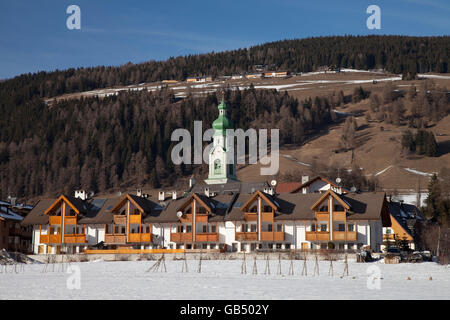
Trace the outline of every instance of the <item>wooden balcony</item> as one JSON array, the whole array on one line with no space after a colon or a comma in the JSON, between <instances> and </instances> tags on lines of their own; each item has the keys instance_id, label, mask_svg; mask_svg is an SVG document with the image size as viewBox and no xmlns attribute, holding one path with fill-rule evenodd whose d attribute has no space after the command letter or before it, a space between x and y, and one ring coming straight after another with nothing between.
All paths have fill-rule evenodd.
<instances>
[{"instance_id":1,"label":"wooden balcony","mask_svg":"<svg viewBox=\"0 0 450 320\"><path fill-rule=\"evenodd\" d=\"M274 213L272 212L265 212L261 213L261 220L264 222L273 222L274 220Z\"/></svg>"},{"instance_id":2,"label":"wooden balcony","mask_svg":"<svg viewBox=\"0 0 450 320\"><path fill-rule=\"evenodd\" d=\"M244 212L245 221L257 221L258 219L258 214L256 213L252 213L246 212L245 214Z\"/></svg>"},{"instance_id":3,"label":"wooden balcony","mask_svg":"<svg viewBox=\"0 0 450 320\"><path fill-rule=\"evenodd\" d=\"M329 221L329 213L327 212L315 212L315 214L316 220L321 221Z\"/></svg>"},{"instance_id":4,"label":"wooden balcony","mask_svg":"<svg viewBox=\"0 0 450 320\"><path fill-rule=\"evenodd\" d=\"M306 240L309 241L329 241L330 239L330 237L329 232L319 231L315 232L311 231L313 232L306 232Z\"/></svg>"},{"instance_id":5,"label":"wooden balcony","mask_svg":"<svg viewBox=\"0 0 450 320\"><path fill-rule=\"evenodd\" d=\"M345 221L346 219L346 212L336 211L337 212L333 212L333 221Z\"/></svg>"},{"instance_id":6,"label":"wooden balcony","mask_svg":"<svg viewBox=\"0 0 450 320\"><path fill-rule=\"evenodd\" d=\"M191 233L171 233L171 237L170 238L171 242L192 242L193 240L193 234Z\"/></svg>"},{"instance_id":7,"label":"wooden balcony","mask_svg":"<svg viewBox=\"0 0 450 320\"><path fill-rule=\"evenodd\" d=\"M127 224L126 220L126 216L124 215L114 215L114 224L119 225L125 225Z\"/></svg>"},{"instance_id":8,"label":"wooden balcony","mask_svg":"<svg viewBox=\"0 0 450 320\"><path fill-rule=\"evenodd\" d=\"M355 241L357 240L357 236L356 231L346 231L348 232L342 231L333 231L333 241Z\"/></svg>"},{"instance_id":9,"label":"wooden balcony","mask_svg":"<svg viewBox=\"0 0 450 320\"><path fill-rule=\"evenodd\" d=\"M126 242L126 234L105 234L105 243L112 244L125 244Z\"/></svg>"},{"instance_id":10,"label":"wooden balcony","mask_svg":"<svg viewBox=\"0 0 450 320\"><path fill-rule=\"evenodd\" d=\"M61 234L43 235L41 233L40 238L40 243L46 244L50 244L61 243Z\"/></svg>"},{"instance_id":11,"label":"wooden balcony","mask_svg":"<svg viewBox=\"0 0 450 320\"><path fill-rule=\"evenodd\" d=\"M197 214L196 217L196 222L204 222L204 223L208 222L208 215L206 214Z\"/></svg>"},{"instance_id":12,"label":"wooden balcony","mask_svg":"<svg viewBox=\"0 0 450 320\"><path fill-rule=\"evenodd\" d=\"M68 234L64 235L64 243L70 244L81 243L86 243L86 238L85 234L81 234L73 235Z\"/></svg>"},{"instance_id":13,"label":"wooden balcony","mask_svg":"<svg viewBox=\"0 0 450 320\"><path fill-rule=\"evenodd\" d=\"M257 232L236 232L235 235L235 239L238 241L256 241L258 240L258 236Z\"/></svg>"},{"instance_id":14,"label":"wooden balcony","mask_svg":"<svg viewBox=\"0 0 450 320\"><path fill-rule=\"evenodd\" d=\"M128 242L131 243L150 242L152 241L152 235L149 233L133 233L128 235Z\"/></svg>"},{"instance_id":15,"label":"wooden balcony","mask_svg":"<svg viewBox=\"0 0 450 320\"><path fill-rule=\"evenodd\" d=\"M65 216L64 220L64 224L67 225L76 225L77 223L77 217L75 216Z\"/></svg>"},{"instance_id":16,"label":"wooden balcony","mask_svg":"<svg viewBox=\"0 0 450 320\"><path fill-rule=\"evenodd\" d=\"M217 233L196 233L195 237L195 241L198 242L218 242L219 240L219 234Z\"/></svg>"},{"instance_id":17,"label":"wooden balcony","mask_svg":"<svg viewBox=\"0 0 450 320\"><path fill-rule=\"evenodd\" d=\"M129 215L129 224L141 224L141 221L142 219L140 214L136 215Z\"/></svg>"},{"instance_id":18,"label":"wooden balcony","mask_svg":"<svg viewBox=\"0 0 450 320\"><path fill-rule=\"evenodd\" d=\"M62 217L60 216L49 216L49 224L52 225L61 225L62 221Z\"/></svg>"},{"instance_id":19,"label":"wooden balcony","mask_svg":"<svg viewBox=\"0 0 450 320\"><path fill-rule=\"evenodd\" d=\"M283 232L261 232L261 241L284 241L285 239L285 233Z\"/></svg>"}]
</instances>

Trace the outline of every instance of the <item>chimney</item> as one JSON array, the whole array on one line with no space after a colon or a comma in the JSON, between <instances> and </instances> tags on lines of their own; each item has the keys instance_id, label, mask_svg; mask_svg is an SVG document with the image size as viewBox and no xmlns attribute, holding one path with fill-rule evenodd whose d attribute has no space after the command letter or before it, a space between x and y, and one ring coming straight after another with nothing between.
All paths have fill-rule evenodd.
<instances>
[{"instance_id":1,"label":"chimney","mask_svg":"<svg viewBox=\"0 0 450 320\"><path fill-rule=\"evenodd\" d=\"M75 198L78 198L84 201L85 200L87 199L87 194L86 190L75 190Z\"/></svg>"},{"instance_id":2,"label":"chimney","mask_svg":"<svg viewBox=\"0 0 450 320\"><path fill-rule=\"evenodd\" d=\"M11 197L10 200L11 206L16 206L17 198L18 197Z\"/></svg>"},{"instance_id":3,"label":"chimney","mask_svg":"<svg viewBox=\"0 0 450 320\"><path fill-rule=\"evenodd\" d=\"M274 188L269 188L268 190L268 194L273 195L274 195Z\"/></svg>"},{"instance_id":4,"label":"chimney","mask_svg":"<svg viewBox=\"0 0 450 320\"><path fill-rule=\"evenodd\" d=\"M158 200L161 201L165 201L165 192L163 191L159 191Z\"/></svg>"},{"instance_id":5,"label":"chimney","mask_svg":"<svg viewBox=\"0 0 450 320\"><path fill-rule=\"evenodd\" d=\"M193 177L189 179L189 187L192 188L195 184L196 182L195 177L194 179Z\"/></svg>"},{"instance_id":6,"label":"chimney","mask_svg":"<svg viewBox=\"0 0 450 320\"><path fill-rule=\"evenodd\" d=\"M210 192L209 188L205 188L204 191L205 191L205 195L208 197L210 197Z\"/></svg>"},{"instance_id":7,"label":"chimney","mask_svg":"<svg viewBox=\"0 0 450 320\"><path fill-rule=\"evenodd\" d=\"M177 193L178 192L174 191L172 193L172 199L175 200L177 199Z\"/></svg>"},{"instance_id":8,"label":"chimney","mask_svg":"<svg viewBox=\"0 0 450 320\"><path fill-rule=\"evenodd\" d=\"M309 176L302 176L302 182L301 180L302 184L303 184L309 181Z\"/></svg>"},{"instance_id":9,"label":"chimney","mask_svg":"<svg viewBox=\"0 0 450 320\"><path fill-rule=\"evenodd\" d=\"M138 189L137 191L137 195L138 197L142 197L143 196L142 191L142 189Z\"/></svg>"}]
</instances>

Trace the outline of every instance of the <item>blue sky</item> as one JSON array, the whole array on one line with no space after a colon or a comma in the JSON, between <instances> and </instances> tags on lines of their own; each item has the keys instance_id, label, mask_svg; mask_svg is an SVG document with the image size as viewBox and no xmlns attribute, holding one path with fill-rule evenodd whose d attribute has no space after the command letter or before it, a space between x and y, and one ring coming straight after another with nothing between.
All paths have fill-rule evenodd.
<instances>
[{"instance_id":1,"label":"blue sky","mask_svg":"<svg viewBox=\"0 0 450 320\"><path fill-rule=\"evenodd\" d=\"M9 1L3 0L0 4L0 79L12 77L18 74L43 70L65 69L71 67L106 65L121 65L129 61L136 63L151 60L162 60L174 56L241 48L281 39L331 35L395 34L424 36L433 35L449 35L450 25L450 0L397 0L375 1L356 0L342 1L328 0L300 1L280 0L176 1L153 1L131 0L124 1L102 0L17 0ZM68 30L66 26L66 9L71 3L81 7L81 30ZM370 30L365 26L368 15L365 10L371 3L381 7L381 30Z\"/></svg>"}]
</instances>

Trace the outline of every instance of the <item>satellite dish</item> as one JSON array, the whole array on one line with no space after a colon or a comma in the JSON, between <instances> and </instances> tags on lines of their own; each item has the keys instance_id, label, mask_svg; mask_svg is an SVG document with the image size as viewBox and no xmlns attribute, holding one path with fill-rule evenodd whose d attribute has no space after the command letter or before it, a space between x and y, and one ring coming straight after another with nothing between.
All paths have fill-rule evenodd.
<instances>
[{"instance_id":1,"label":"satellite dish","mask_svg":"<svg viewBox=\"0 0 450 320\"><path fill-rule=\"evenodd\" d=\"M350 190L352 191L350 192L356 192L356 190L357 190L355 186L352 186Z\"/></svg>"},{"instance_id":2,"label":"satellite dish","mask_svg":"<svg viewBox=\"0 0 450 320\"><path fill-rule=\"evenodd\" d=\"M180 218L183 216L183 213L180 211L177 212L177 217Z\"/></svg>"},{"instance_id":3,"label":"satellite dish","mask_svg":"<svg viewBox=\"0 0 450 320\"><path fill-rule=\"evenodd\" d=\"M271 183L271 184L274 188L277 184L277 181L276 180L272 180Z\"/></svg>"},{"instance_id":4,"label":"satellite dish","mask_svg":"<svg viewBox=\"0 0 450 320\"><path fill-rule=\"evenodd\" d=\"M341 183L341 178L337 177L339 178L336 178L336 183L339 183L337 184Z\"/></svg>"}]
</instances>

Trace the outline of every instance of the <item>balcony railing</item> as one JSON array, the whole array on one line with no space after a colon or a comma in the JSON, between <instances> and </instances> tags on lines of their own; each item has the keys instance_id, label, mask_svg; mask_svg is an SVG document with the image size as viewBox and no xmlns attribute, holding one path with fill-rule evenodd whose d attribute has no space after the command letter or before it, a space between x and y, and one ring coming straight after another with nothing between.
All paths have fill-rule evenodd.
<instances>
[{"instance_id":1,"label":"balcony railing","mask_svg":"<svg viewBox=\"0 0 450 320\"><path fill-rule=\"evenodd\" d=\"M257 221L258 219L258 214L256 213L251 213L247 212L244 214L245 220L246 221Z\"/></svg>"},{"instance_id":2,"label":"balcony railing","mask_svg":"<svg viewBox=\"0 0 450 320\"><path fill-rule=\"evenodd\" d=\"M284 241L285 239L285 233L283 232L261 232L261 240L264 241Z\"/></svg>"},{"instance_id":3,"label":"balcony railing","mask_svg":"<svg viewBox=\"0 0 450 320\"><path fill-rule=\"evenodd\" d=\"M105 243L112 244L125 244L126 242L126 234L106 234L105 237Z\"/></svg>"},{"instance_id":4,"label":"balcony railing","mask_svg":"<svg viewBox=\"0 0 450 320\"><path fill-rule=\"evenodd\" d=\"M67 225L73 225L77 224L77 217L75 216L65 216L64 220L64 224Z\"/></svg>"},{"instance_id":5,"label":"balcony railing","mask_svg":"<svg viewBox=\"0 0 450 320\"><path fill-rule=\"evenodd\" d=\"M171 233L171 238L170 236L171 242L192 242L193 238L193 234L191 233Z\"/></svg>"},{"instance_id":6,"label":"balcony railing","mask_svg":"<svg viewBox=\"0 0 450 320\"><path fill-rule=\"evenodd\" d=\"M236 232L235 237L237 241L256 241L258 240L258 236L257 232Z\"/></svg>"},{"instance_id":7,"label":"balcony railing","mask_svg":"<svg viewBox=\"0 0 450 320\"><path fill-rule=\"evenodd\" d=\"M124 215L114 215L114 224L119 225L126 225L126 216Z\"/></svg>"},{"instance_id":8,"label":"balcony railing","mask_svg":"<svg viewBox=\"0 0 450 320\"><path fill-rule=\"evenodd\" d=\"M141 242L151 242L152 240L152 235L149 233L132 233L128 235L128 242L132 243Z\"/></svg>"},{"instance_id":9,"label":"balcony railing","mask_svg":"<svg viewBox=\"0 0 450 320\"><path fill-rule=\"evenodd\" d=\"M62 217L60 216L49 216L49 224L52 225L61 225L62 221Z\"/></svg>"},{"instance_id":10,"label":"balcony railing","mask_svg":"<svg viewBox=\"0 0 450 320\"><path fill-rule=\"evenodd\" d=\"M345 212L337 211L335 212L333 212L333 221L345 221L346 219L346 214Z\"/></svg>"},{"instance_id":11,"label":"balcony railing","mask_svg":"<svg viewBox=\"0 0 450 320\"><path fill-rule=\"evenodd\" d=\"M64 235L64 243L70 244L77 243L86 243L86 236L85 234L81 234L73 235L68 234Z\"/></svg>"},{"instance_id":12,"label":"balcony railing","mask_svg":"<svg viewBox=\"0 0 450 320\"><path fill-rule=\"evenodd\" d=\"M265 212L261 213L261 220L264 222L273 222L274 218L274 214L271 212Z\"/></svg>"},{"instance_id":13,"label":"balcony railing","mask_svg":"<svg viewBox=\"0 0 450 320\"><path fill-rule=\"evenodd\" d=\"M315 212L315 216L318 221L329 221L329 213L327 212Z\"/></svg>"},{"instance_id":14,"label":"balcony railing","mask_svg":"<svg viewBox=\"0 0 450 320\"><path fill-rule=\"evenodd\" d=\"M139 214L137 215L129 215L129 223L132 224L141 224L141 215ZM126 224L126 220L125 218L125 222Z\"/></svg>"},{"instance_id":15,"label":"balcony railing","mask_svg":"<svg viewBox=\"0 0 450 320\"><path fill-rule=\"evenodd\" d=\"M333 231L333 235L332 237L334 241L355 241L357 240L357 236L356 231L346 231L348 232L342 231Z\"/></svg>"},{"instance_id":16,"label":"balcony railing","mask_svg":"<svg viewBox=\"0 0 450 320\"><path fill-rule=\"evenodd\" d=\"M57 243L61 243L61 234L60 234L42 235L41 233L40 238L40 243L49 244Z\"/></svg>"},{"instance_id":17,"label":"balcony railing","mask_svg":"<svg viewBox=\"0 0 450 320\"><path fill-rule=\"evenodd\" d=\"M326 241L330 240L330 237L329 232L319 231L316 232L312 231L310 232L306 232L306 240L309 241Z\"/></svg>"},{"instance_id":18,"label":"balcony railing","mask_svg":"<svg viewBox=\"0 0 450 320\"><path fill-rule=\"evenodd\" d=\"M198 242L218 242L219 240L219 234L217 233L196 233L195 237L195 241Z\"/></svg>"}]
</instances>

